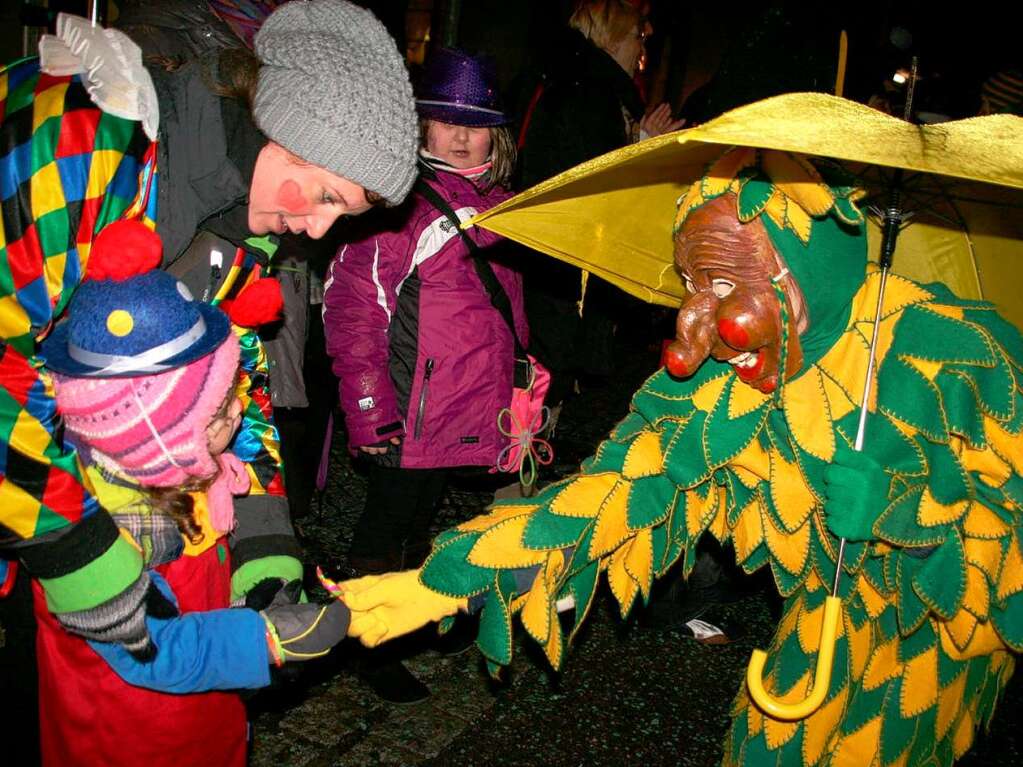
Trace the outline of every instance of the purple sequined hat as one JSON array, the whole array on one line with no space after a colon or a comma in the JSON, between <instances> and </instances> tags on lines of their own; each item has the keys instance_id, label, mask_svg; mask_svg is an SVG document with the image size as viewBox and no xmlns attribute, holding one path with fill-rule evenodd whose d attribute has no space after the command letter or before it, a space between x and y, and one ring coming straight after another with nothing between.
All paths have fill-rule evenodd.
<instances>
[{"instance_id":1,"label":"purple sequined hat","mask_svg":"<svg viewBox=\"0 0 1023 767\"><path fill-rule=\"evenodd\" d=\"M472 127L487 127L505 124L510 120L503 111L497 89L497 77L493 61L487 57L471 55L459 49L440 48L432 52L426 63L417 88L417 110L422 117L448 123Z\"/></svg>"}]
</instances>

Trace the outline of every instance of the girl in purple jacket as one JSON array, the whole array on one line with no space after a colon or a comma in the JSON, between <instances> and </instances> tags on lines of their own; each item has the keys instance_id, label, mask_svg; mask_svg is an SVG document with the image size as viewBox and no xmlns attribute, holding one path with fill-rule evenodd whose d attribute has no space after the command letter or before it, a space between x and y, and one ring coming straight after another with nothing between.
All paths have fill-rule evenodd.
<instances>
[{"instance_id":1,"label":"girl in purple jacket","mask_svg":"<svg viewBox=\"0 0 1023 767\"><path fill-rule=\"evenodd\" d=\"M520 275L492 259L499 236L475 228L461 235L451 216L463 221L511 196L505 187L514 165L515 148L497 97L495 72L489 61L452 49L440 49L426 65L418 91L417 107L421 118L420 178L414 195L385 222L377 219L374 233L342 247L332 262L324 296L324 319L327 347L340 383L340 401L345 414L351 451L369 458L369 484L365 508L355 530L347 561L361 575L420 566L429 550L429 528L451 466L493 466L507 441L497 429L498 412L511 402L515 351L512 329L495 306L477 271L474 255L485 259L509 300L517 338L524 348L528 343ZM407 671L391 663L386 681L362 675L381 695L406 701L429 694Z\"/></svg>"}]
</instances>

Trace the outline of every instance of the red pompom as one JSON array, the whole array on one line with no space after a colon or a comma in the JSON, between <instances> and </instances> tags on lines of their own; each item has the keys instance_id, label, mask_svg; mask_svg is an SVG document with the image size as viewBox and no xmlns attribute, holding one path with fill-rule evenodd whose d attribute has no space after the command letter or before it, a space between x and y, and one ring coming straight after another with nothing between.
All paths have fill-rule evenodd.
<instances>
[{"instance_id":1,"label":"red pompom","mask_svg":"<svg viewBox=\"0 0 1023 767\"><path fill-rule=\"evenodd\" d=\"M161 264L163 247L159 236L140 222L131 220L119 220L103 228L94 240L89 254L85 278L96 280L108 279L122 281L158 268Z\"/></svg>"},{"instance_id":2,"label":"red pompom","mask_svg":"<svg viewBox=\"0 0 1023 767\"><path fill-rule=\"evenodd\" d=\"M226 308L222 302L221 308L225 310L233 323L242 327L253 328L281 319L283 315L283 298L280 285L275 278L261 278L245 287Z\"/></svg>"}]
</instances>

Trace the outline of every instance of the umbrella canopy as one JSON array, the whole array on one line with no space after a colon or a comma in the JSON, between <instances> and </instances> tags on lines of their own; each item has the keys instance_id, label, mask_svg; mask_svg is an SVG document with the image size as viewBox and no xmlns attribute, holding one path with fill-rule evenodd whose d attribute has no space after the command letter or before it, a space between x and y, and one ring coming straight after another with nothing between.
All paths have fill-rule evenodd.
<instances>
[{"instance_id":1,"label":"umbrella canopy","mask_svg":"<svg viewBox=\"0 0 1023 767\"><path fill-rule=\"evenodd\" d=\"M923 282L941 280L963 297L993 299L1005 316L1023 326L1023 309L1016 298L1023 290L1023 128L1023 117L996 115L920 127L844 99L818 93L796 93L774 97L733 110L701 126L631 145L572 168L475 217L472 222L591 272L646 301L676 308L686 292L672 262L672 230L677 198L727 146L750 146L840 159L869 189L881 190L885 182L881 168L901 168L906 171L907 209L917 213L900 238L894 270Z\"/></svg>"}]
</instances>

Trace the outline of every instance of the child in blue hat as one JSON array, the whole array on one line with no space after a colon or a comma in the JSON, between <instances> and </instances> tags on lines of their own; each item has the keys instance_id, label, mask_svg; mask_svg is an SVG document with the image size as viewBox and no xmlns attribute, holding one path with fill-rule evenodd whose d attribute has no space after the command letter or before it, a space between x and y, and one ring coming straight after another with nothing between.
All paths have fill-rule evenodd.
<instances>
[{"instance_id":1,"label":"child in blue hat","mask_svg":"<svg viewBox=\"0 0 1023 767\"><path fill-rule=\"evenodd\" d=\"M36 612L39 623L40 704L44 763L244 765L247 727L243 703L233 690L266 686L270 665L322 656L347 633L348 611L343 604L292 604L301 584L265 583L271 605L262 611L230 608L230 568L225 536L233 527L232 496L248 491L248 477L238 459L226 450L241 418L234 386L240 351L226 314L193 298L181 282L157 270L162 248L159 238L140 223L124 221L109 225L96 239L86 280L74 296L67 321L58 326L42 346L69 442L78 449L98 497L120 526L122 542L146 568L138 586L78 618L76 611L63 609L61 590L37 588ZM104 624L120 624L136 598L150 603L146 623L156 648L104 642ZM60 610L63 622L89 641L68 632L50 614ZM81 728L82 721L103 721L103 728Z\"/></svg>"}]
</instances>

